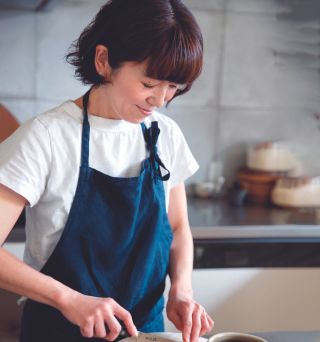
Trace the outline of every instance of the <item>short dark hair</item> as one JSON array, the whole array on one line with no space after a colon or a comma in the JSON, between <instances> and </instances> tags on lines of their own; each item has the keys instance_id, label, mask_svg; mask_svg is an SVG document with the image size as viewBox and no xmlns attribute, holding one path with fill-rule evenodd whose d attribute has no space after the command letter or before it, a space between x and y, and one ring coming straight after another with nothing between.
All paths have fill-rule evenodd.
<instances>
[{"instance_id":1,"label":"short dark hair","mask_svg":"<svg viewBox=\"0 0 320 342\"><path fill-rule=\"evenodd\" d=\"M67 54L66 58L69 63L76 67L75 76L85 84L98 85L106 82L97 72L94 63L96 45L102 44L108 48L108 59L110 66L114 69L118 68L125 62L139 62L148 61L147 73L148 77L187 85L177 95L187 92L201 72L203 61L203 40L201 31L194 17L181 0L110 0L102 7L93 20L84 30L79 37L71 46L71 51Z\"/></svg>"}]
</instances>

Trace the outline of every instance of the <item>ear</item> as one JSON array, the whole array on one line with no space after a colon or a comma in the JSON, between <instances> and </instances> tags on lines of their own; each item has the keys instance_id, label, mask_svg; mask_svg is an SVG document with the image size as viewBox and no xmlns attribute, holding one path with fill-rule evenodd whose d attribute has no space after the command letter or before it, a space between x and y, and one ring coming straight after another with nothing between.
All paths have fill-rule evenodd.
<instances>
[{"instance_id":1,"label":"ear","mask_svg":"<svg viewBox=\"0 0 320 342\"><path fill-rule=\"evenodd\" d=\"M108 61L108 49L106 46L102 45L98 45L96 46L95 55L95 67L97 71L97 73L106 79L110 73L111 69L111 68Z\"/></svg>"}]
</instances>

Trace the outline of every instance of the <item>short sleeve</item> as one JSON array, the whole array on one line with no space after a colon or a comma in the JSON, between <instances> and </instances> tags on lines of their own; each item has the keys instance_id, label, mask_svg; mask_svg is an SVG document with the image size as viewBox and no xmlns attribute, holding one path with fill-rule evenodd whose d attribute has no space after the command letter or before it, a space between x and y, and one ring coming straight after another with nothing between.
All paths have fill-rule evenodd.
<instances>
[{"instance_id":1,"label":"short sleeve","mask_svg":"<svg viewBox=\"0 0 320 342\"><path fill-rule=\"evenodd\" d=\"M51 160L51 149L49 133L47 129L39 119L35 118L30 120L18 129L8 138L0 144L0 183L11 189L27 199L31 207L37 203L45 189L49 173Z\"/></svg>"},{"instance_id":2,"label":"short sleeve","mask_svg":"<svg viewBox=\"0 0 320 342\"><path fill-rule=\"evenodd\" d=\"M171 175L170 179L171 183L171 188L183 182L195 173L199 168L199 166L192 153L189 147L181 130L176 123L172 121L171 139L172 143L171 147L173 151L172 157L171 168Z\"/></svg>"}]
</instances>

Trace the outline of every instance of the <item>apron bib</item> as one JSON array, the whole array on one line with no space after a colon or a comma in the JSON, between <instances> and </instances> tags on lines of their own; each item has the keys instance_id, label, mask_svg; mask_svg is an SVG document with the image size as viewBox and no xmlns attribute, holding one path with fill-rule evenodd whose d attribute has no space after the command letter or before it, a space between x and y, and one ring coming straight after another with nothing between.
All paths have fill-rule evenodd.
<instances>
[{"instance_id":1,"label":"apron bib","mask_svg":"<svg viewBox=\"0 0 320 342\"><path fill-rule=\"evenodd\" d=\"M127 178L112 177L89 167L89 150L90 128L87 111L90 89L84 96L84 118L82 132L81 163L78 184L64 231L55 249L43 268L41 272L84 294L99 297L111 297L131 313L138 330L148 332L164 330L162 313L164 306L163 292L168 269L170 248L173 236L166 211L163 181L169 178L170 174L161 161L157 153L156 143L160 132L156 121L147 129L143 122L141 126L149 157L143 161L139 176ZM79 341L105 341L97 338L90 339L82 337L79 327L71 323L57 310L50 306L27 299L23 312L20 342ZM160 169L164 169L168 172L163 177Z\"/></svg>"}]
</instances>

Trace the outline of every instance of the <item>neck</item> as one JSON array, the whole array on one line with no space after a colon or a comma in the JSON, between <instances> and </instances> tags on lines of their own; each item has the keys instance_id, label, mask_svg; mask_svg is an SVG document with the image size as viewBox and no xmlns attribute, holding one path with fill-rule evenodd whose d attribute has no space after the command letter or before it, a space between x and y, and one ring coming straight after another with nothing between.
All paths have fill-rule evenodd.
<instances>
[{"instance_id":1,"label":"neck","mask_svg":"<svg viewBox=\"0 0 320 342\"><path fill-rule=\"evenodd\" d=\"M89 102L87 110L91 115L93 115L110 119L119 119L112 111L108 103L107 98L107 87L104 85L102 85L97 87L93 87L90 93L89 100ZM76 105L82 109L83 109L83 96L80 97L73 101Z\"/></svg>"}]
</instances>

